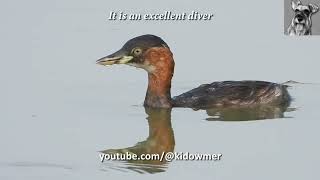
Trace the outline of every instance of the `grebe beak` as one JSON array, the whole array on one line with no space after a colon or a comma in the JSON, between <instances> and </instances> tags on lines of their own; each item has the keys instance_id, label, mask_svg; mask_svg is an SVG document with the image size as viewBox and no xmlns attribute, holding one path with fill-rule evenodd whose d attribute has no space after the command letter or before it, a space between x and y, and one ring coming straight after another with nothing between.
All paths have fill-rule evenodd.
<instances>
[{"instance_id":1,"label":"grebe beak","mask_svg":"<svg viewBox=\"0 0 320 180\"><path fill-rule=\"evenodd\" d=\"M132 60L133 58L133 56L129 56L123 51L120 50L108 56L101 58L95 62L98 64L106 66L106 65L121 64L125 64Z\"/></svg>"}]
</instances>

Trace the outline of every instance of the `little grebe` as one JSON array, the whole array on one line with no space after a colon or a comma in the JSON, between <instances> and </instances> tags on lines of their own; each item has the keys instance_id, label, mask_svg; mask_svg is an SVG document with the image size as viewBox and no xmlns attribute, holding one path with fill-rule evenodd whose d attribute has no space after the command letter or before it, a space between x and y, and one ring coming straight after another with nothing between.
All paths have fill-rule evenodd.
<instances>
[{"instance_id":1,"label":"little grebe","mask_svg":"<svg viewBox=\"0 0 320 180\"><path fill-rule=\"evenodd\" d=\"M146 70L148 73L148 86L144 103L144 106L148 107L165 108L178 107L201 108L199 109L217 107L246 107L264 105L280 105L289 104L290 98L286 85L262 81L230 81L214 82L210 84L203 84L196 88L175 97L171 98L171 81L174 71L174 62L173 55L169 47L161 38L154 35L143 35L134 38L125 43L123 47L118 51L110 55L97 60L97 64L104 65L125 64Z\"/></svg>"}]
</instances>

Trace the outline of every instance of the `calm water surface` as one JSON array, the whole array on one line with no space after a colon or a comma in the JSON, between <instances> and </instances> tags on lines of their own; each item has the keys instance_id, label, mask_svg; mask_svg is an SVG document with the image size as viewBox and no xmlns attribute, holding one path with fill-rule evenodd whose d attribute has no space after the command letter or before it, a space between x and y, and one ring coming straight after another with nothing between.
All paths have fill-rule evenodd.
<instances>
[{"instance_id":1,"label":"calm water surface","mask_svg":"<svg viewBox=\"0 0 320 180\"><path fill-rule=\"evenodd\" d=\"M123 177L124 173L127 177L137 177L141 174L156 174L152 178L160 179L164 177L173 179L177 176L187 179L193 178L200 174L204 177L222 179L232 179L236 177L243 179L247 177L264 179L281 177L286 178L295 176L296 180L303 177L314 177L319 159L317 155L319 151L318 140L319 132L317 127L319 123L315 105L317 100L313 98L320 89L319 85L301 84L295 85L289 90L296 99L291 106L290 112L283 112L279 109L255 110L248 114L246 111L229 111L201 110L196 111L189 109L175 108L171 110L158 110L146 109L139 104L126 105L123 101L131 102L130 94L125 92L124 84L119 84L119 93L125 93L122 100L115 96L106 97L88 96L80 100L67 97L59 100L50 98L46 99L52 101L51 107L39 107L32 112L13 113L8 117L16 117L4 122L6 126L1 128L2 156L0 163L1 177L5 179L35 179L43 177L51 179L84 179L88 177L98 179L113 177L118 178ZM221 161L175 161L167 163L133 162L120 162L110 161L100 162L99 150L116 151L125 147L135 153L157 153L161 151L169 151L197 153L223 153ZM67 88L65 95L79 93ZM253 120L254 118L263 119L264 117L269 118L264 120ZM62 104L57 104L60 100L64 100ZM81 91L89 91L84 87Z\"/></svg>"}]
</instances>

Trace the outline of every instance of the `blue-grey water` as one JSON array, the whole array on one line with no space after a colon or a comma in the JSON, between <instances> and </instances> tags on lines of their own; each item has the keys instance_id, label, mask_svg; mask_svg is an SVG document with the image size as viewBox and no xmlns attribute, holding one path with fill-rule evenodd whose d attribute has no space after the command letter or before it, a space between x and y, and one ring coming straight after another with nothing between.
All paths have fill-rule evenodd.
<instances>
[{"instance_id":1,"label":"blue-grey water","mask_svg":"<svg viewBox=\"0 0 320 180\"><path fill-rule=\"evenodd\" d=\"M139 178L168 179L247 179L319 179L318 166L320 160L319 129L319 71L319 36L294 38L283 36L283 2L276 0L263 2L253 1L235 1L230 5L231 1L186 1L182 3L167 1L112 2L102 1L40 1L33 0L22 2L4 1L1 6L0 17L1 50L0 131L0 179L134 179ZM204 83L222 80L267 80L281 83L292 79L302 84L291 84L289 91L294 99L288 112L274 111L274 117L268 116L266 120L248 121L223 121L211 111L175 108L170 112L150 118L142 104L147 84L147 75L144 71L122 65L103 67L95 64L95 60L117 50L130 38L147 33L156 34L165 40L174 54L176 65L171 94L177 95ZM131 147L137 143L148 139L150 125L157 127L164 127L163 135L172 141L170 148L177 152L204 153L223 153L221 161L174 161L166 164L146 165L135 163L107 161L101 164L98 151ZM207 22L111 22L106 19L110 11L145 12L160 12L167 10L180 12L196 10L215 14L214 20ZM231 120L240 117L233 114Z\"/></svg>"}]
</instances>

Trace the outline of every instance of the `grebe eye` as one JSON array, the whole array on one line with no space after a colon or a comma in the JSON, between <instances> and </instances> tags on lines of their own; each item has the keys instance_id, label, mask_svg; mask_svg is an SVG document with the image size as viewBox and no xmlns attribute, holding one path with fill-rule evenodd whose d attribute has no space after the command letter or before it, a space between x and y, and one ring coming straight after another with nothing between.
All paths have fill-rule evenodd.
<instances>
[{"instance_id":1,"label":"grebe eye","mask_svg":"<svg viewBox=\"0 0 320 180\"><path fill-rule=\"evenodd\" d=\"M132 52L135 56L139 56L142 52L142 49L140 48L134 48L132 51Z\"/></svg>"}]
</instances>

